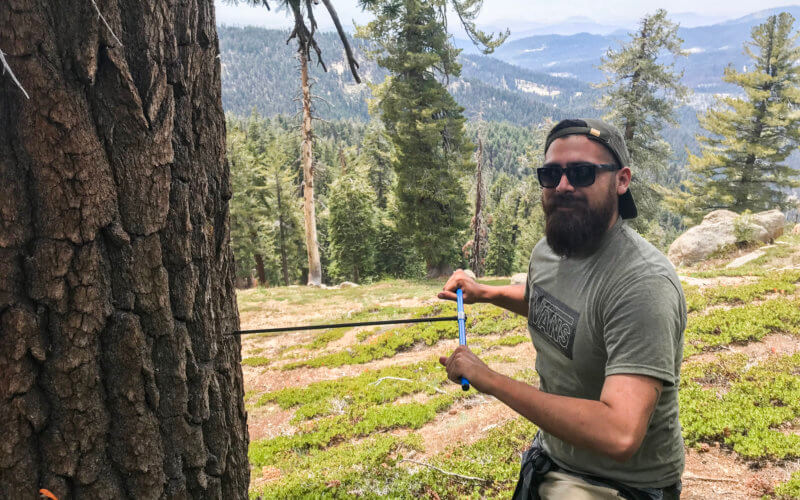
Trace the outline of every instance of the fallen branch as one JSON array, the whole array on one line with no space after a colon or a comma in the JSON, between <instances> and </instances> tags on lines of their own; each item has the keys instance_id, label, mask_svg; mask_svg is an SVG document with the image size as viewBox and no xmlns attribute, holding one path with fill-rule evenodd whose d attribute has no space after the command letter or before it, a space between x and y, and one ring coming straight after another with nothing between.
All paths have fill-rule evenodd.
<instances>
[{"instance_id":1,"label":"fallen branch","mask_svg":"<svg viewBox=\"0 0 800 500\"><path fill-rule=\"evenodd\" d=\"M408 459L401 459L400 462L408 462L428 467L446 475L447 475L464 479L469 480L484 482L489 482L489 480L487 479L469 476L459 474L447 471L432 465L426 463Z\"/></svg>"},{"instance_id":2,"label":"fallen branch","mask_svg":"<svg viewBox=\"0 0 800 500\"><path fill-rule=\"evenodd\" d=\"M0 62L2 62L3 68L3 74L8 72L10 76L23 93L27 99L31 99L19 81L14 74L7 62L4 56L4 53L0 49Z\"/></svg>"},{"instance_id":3,"label":"fallen branch","mask_svg":"<svg viewBox=\"0 0 800 500\"><path fill-rule=\"evenodd\" d=\"M726 478L716 478L701 476L697 476L690 474L684 474L681 479L696 480L716 482L738 482L738 479Z\"/></svg>"},{"instance_id":4,"label":"fallen branch","mask_svg":"<svg viewBox=\"0 0 800 500\"><path fill-rule=\"evenodd\" d=\"M102 21L112 36L121 47L123 46L122 42L119 39L115 34L103 15L102 14L95 0L91 0L91 1L95 8L99 17Z\"/></svg>"}]
</instances>

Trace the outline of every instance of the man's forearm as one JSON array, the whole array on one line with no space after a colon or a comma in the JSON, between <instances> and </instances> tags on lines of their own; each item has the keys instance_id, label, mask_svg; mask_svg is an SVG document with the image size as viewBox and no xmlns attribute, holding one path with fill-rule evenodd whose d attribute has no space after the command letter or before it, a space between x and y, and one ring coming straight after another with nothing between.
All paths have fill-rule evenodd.
<instances>
[{"instance_id":1,"label":"man's forearm","mask_svg":"<svg viewBox=\"0 0 800 500\"><path fill-rule=\"evenodd\" d=\"M528 313L528 305L524 298L525 285L516 285L494 286L484 285L483 302L488 302L499 307L503 308L521 315L527 317Z\"/></svg>"},{"instance_id":2,"label":"man's forearm","mask_svg":"<svg viewBox=\"0 0 800 500\"><path fill-rule=\"evenodd\" d=\"M529 385L492 371L481 391L492 395L548 433L579 448L587 449L619 461L626 461L638 448L641 442L635 438L635 430L631 429L627 419L615 413L610 406L601 401L562 396L545 393Z\"/></svg>"}]
</instances>

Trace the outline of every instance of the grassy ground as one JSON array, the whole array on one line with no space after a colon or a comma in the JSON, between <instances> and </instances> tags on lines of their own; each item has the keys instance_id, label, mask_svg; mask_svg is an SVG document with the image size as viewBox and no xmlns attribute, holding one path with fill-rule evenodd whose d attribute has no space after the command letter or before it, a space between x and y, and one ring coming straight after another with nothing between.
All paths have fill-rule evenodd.
<instances>
[{"instance_id":1,"label":"grassy ground","mask_svg":"<svg viewBox=\"0 0 800 500\"><path fill-rule=\"evenodd\" d=\"M338 329L249 336L243 340L243 359L250 434L251 498L378 498L509 498L517 479L520 452L527 447L536 429L493 398L449 384L436 358L457 346L456 324L434 323L378 328ZM687 461L683 498L800 498L800 238L786 236L760 258L734 270L724 266L736 256L721 257L691 269L680 269L690 309L680 396ZM453 314L453 307L434 298L444 281L395 281L347 289L331 290L290 287L239 291L238 297L243 329L285 325ZM469 345L496 370L534 384L539 383L533 367L535 355L522 319L487 305L467 306ZM487 278L488 284L506 284L508 278Z\"/></svg>"}]
</instances>

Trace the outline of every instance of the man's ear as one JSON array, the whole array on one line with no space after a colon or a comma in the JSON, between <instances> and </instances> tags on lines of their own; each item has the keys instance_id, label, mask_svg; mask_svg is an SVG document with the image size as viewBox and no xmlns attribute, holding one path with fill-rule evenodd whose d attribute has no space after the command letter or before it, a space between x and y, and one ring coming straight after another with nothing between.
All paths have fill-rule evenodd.
<instances>
[{"instance_id":1,"label":"man's ear","mask_svg":"<svg viewBox=\"0 0 800 500\"><path fill-rule=\"evenodd\" d=\"M629 167L623 167L616 173L617 181L617 194L620 195L624 194L628 189L630 184L632 175L631 171Z\"/></svg>"}]
</instances>

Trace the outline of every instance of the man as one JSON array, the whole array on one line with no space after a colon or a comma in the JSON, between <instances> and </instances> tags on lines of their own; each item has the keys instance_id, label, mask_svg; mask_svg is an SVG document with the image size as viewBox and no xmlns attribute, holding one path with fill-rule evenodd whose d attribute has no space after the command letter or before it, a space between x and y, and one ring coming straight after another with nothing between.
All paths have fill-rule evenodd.
<instances>
[{"instance_id":1,"label":"man","mask_svg":"<svg viewBox=\"0 0 800 500\"><path fill-rule=\"evenodd\" d=\"M463 375L478 390L494 396L541 428L531 449L526 452L515 497L552 499L609 498L679 498L684 452L679 422L677 393L686 319L685 301L678 277L667 259L621 220L638 214L629 187L631 176L629 157L622 135L613 127L598 120L562 120L547 134L544 165L536 171L542 190L546 235L532 251L526 284L495 287L478 284L460 270L451 276L438 298L455 300L455 290L462 287L465 303L489 302L528 317L528 329L537 353L535 365L541 381L539 389L492 371L466 347L460 345L450 357L440 357L451 380L458 382Z\"/></svg>"}]
</instances>

